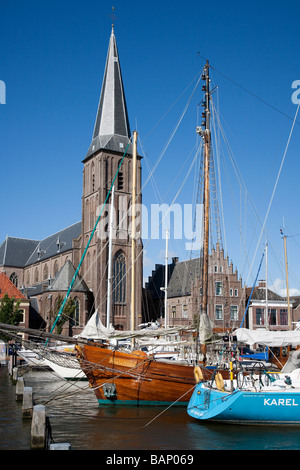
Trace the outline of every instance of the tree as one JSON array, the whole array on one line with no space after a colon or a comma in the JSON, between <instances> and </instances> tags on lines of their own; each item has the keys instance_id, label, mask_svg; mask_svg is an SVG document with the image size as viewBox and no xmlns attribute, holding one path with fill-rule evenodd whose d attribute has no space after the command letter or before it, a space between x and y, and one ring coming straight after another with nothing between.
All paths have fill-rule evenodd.
<instances>
[{"instance_id":1,"label":"tree","mask_svg":"<svg viewBox=\"0 0 300 470\"><path fill-rule=\"evenodd\" d=\"M66 321L67 321L74 318L75 311L76 309L76 305L74 299L70 298L69 299L68 301L67 301L62 313L56 324L56 330L58 334L61 334L64 325ZM54 323L63 301L63 299L60 295L57 300L57 305L54 311L51 312L50 315L51 322Z\"/></svg>"},{"instance_id":2,"label":"tree","mask_svg":"<svg viewBox=\"0 0 300 470\"><path fill-rule=\"evenodd\" d=\"M10 298L7 293L5 293L0 303L0 323L3 323L16 326L22 321L23 317L23 311L19 308L21 300L16 300L12 297ZM5 341L9 339L7 335L1 333L0 337Z\"/></svg>"}]
</instances>

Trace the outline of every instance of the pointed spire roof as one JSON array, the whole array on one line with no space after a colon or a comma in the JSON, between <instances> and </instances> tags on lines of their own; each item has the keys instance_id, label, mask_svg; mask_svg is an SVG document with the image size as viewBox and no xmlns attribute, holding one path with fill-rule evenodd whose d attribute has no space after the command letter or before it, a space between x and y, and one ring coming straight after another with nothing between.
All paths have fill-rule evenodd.
<instances>
[{"instance_id":1,"label":"pointed spire roof","mask_svg":"<svg viewBox=\"0 0 300 470\"><path fill-rule=\"evenodd\" d=\"M114 33L114 28L112 27L103 81L92 141L86 156L87 158L100 149L104 149L111 150L123 153L125 150L131 136L130 128L125 97L119 58L116 41ZM128 148L128 153L132 153L130 148Z\"/></svg>"}]
</instances>

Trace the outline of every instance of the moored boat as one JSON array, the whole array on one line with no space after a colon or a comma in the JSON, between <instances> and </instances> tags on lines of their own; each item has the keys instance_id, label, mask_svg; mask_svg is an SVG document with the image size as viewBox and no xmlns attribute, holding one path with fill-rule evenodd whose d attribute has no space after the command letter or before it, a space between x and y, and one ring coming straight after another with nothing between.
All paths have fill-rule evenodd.
<instances>
[{"instance_id":1,"label":"moored boat","mask_svg":"<svg viewBox=\"0 0 300 470\"><path fill-rule=\"evenodd\" d=\"M265 386L260 384L255 386L249 381L241 387L232 388L230 384L220 383L214 386L211 382L203 382L197 384L189 403L187 410L188 414L192 417L199 420L209 420L234 424L293 425L300 425L300 368L287 375L283 375L279 374L279 378Z\"/></svg>"}]
</instances>

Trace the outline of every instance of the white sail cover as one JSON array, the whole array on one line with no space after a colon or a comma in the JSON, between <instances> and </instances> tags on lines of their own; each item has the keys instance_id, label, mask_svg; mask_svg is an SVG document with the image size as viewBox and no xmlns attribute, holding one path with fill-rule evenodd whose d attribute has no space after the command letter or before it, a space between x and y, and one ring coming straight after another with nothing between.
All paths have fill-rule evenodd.
<instances>
[{"instance_id":1,"label":"white sail cover","mask_svg":"<svg viewBox=\"0 0 300 470\"><path fill-rule=\"evenodd\" d=\"M200 316L199 333L199 338L200 344L205 344L211 340L212 339L213 329L212 324L207 314L203 312Z\"/></svg>"},{"instance_id":2,"label":"white sail cover","mask_svg":"<svg viewBox=\"0 0 300 470\"><path fill-rule=\"evenodd\" d=\"M244 328L239 328L233 332L239 342L245 343L251 345L256 344L261 344L267 346L273 347L294 346L300 345L300 331L296 330L282 331L256 330L251 330Z\"/></svg>"},{"instance_id":3,"label":"white sail cover","mask_svg":"<svg viewBox=\"0 0 300 470\"><path fill-rule=\"evenodd\" d=\"M159 336L178 333L181 330L186 330L190 328L180 327L182 328L160 328L156 329L150 328L149 329L145 328L140 330L132 331L123 331L115 330L112 326L108 328L103 325L101 321L97 309L88 322L83 330L80 334L75 337L80 338L99 340L109 340L114 339L118 340L131 338L136 337L150 337Z\"/></svg>"}]
</instances>

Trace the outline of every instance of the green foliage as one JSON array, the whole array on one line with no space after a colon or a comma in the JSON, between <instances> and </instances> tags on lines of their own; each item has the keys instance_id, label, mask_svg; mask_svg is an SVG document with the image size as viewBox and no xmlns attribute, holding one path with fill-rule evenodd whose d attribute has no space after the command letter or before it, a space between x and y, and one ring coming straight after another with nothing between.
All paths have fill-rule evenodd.
<instances>
[{"instance_id":1,"label":"green foliage","mask_svg":"<svg viewBox=\"0 0 300 470\"><path fill-rule=\"evenodd\" d=\"M74 299L70 298L69 298L65 306L61 315L56 324L55 328L57 333L61 334L64 324L68 321L73 319L76 309L76 305ZM62 298L64 297L59 296L57 304L57 306L54 311L50 312L50 319L52 324L53 324L58 314L64 299Z\"/></svg>"},{"instance_id":2,"label":"green foliage","mask_svg":"<svg viewBox=\"0 0 300 470\"><path fill-rule=\"evenodd\" d=\"M16 326L21 322L23 318L23 314L19 307L21 300L16 300L12 297L11 299L6 292L0 303L0 323L3 323ZM0 334L0 338L6 342L8 341L9 337L4 334Z\"/></svg>"}]
</instances>

